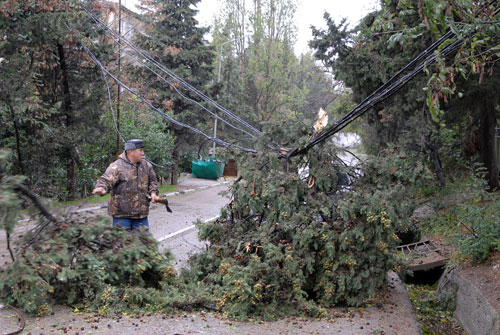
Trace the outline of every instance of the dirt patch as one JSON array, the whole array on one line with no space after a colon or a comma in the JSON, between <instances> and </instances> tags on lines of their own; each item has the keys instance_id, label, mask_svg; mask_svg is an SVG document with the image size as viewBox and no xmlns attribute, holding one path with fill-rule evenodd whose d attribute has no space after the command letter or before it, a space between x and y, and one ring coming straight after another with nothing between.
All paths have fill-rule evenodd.
<instances>
[{"instance_id":1,"label":"dirt patch","mask_svg":"<svg viewBox=\"0 0 500 335\"><path fill-rule=\"evenodd\" d=\"M480 290L480 291L492 307L500 314L500 253L496 252L485 262L479 265L465 264L459 273L465 278L474 284L475 287Z\"/></svg>"}]
</instances>

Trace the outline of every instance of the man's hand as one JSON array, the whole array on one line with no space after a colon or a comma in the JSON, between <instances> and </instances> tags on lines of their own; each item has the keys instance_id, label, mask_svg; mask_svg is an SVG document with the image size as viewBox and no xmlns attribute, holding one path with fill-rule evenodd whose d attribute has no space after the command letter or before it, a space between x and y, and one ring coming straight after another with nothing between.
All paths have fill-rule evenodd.
<instances>
[{"instance_id":1,"label":"man's hand","mask_svg":"<svg viewBox=\"0 0 500 335\"><path fill-rule=\"evenodd\" d=\"M97 195L102 196L106 194L108 192L102 187L96 187L92 192L93 195Z\"/></svg>"},{"instance_id":2,"label":"man's hand","mask_svg":"<svg viewBox=\"0 0 500 335\"><path fill-rule=\"evenodd\" d=\"M154 203L158 202L156 201L160 199L159 197L156 193L151 193L151 201Z\"/></svg>"}]
</instances>

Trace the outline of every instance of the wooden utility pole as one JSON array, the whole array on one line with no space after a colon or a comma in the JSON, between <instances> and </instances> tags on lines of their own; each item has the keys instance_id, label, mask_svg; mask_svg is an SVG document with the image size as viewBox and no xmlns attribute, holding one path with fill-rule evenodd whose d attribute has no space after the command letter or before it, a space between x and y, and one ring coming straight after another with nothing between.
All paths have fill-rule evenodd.
<instances>
[{"instance_id":1,"label":"wooden utility pole","mask_svg":"<svg viewBox=\"0 0 500 335\"><path fill-rule=\"evenodd\" d=\"M117 77L120 81L121 65L121 12L122 4L121 0L119 0L118 17L118 31L119 35L118 56L118 72ZM120 131L120 94L121 88L119 84L117 87L117 126L118 132ZM120 154L120 137L118 133L117 132L117 151L116 155L118 160L118 158Z\"/></svg>"}]
</instances>

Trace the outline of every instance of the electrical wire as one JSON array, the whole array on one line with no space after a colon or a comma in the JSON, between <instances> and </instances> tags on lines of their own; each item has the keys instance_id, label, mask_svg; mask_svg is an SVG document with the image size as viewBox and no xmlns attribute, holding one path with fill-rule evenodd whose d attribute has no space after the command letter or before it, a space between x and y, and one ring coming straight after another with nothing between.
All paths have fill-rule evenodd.
<instances>
[{"instance_id":1,"label":"electrical wire","mask_svg":"<svg viewBox=\"0 0 500 335\"><path fill-rule=\"evenodd\" d=\"M112 102L110 86L109 85L105 72L100 68L102 75L104 81L107 89L109 102L110 109L112 114L113 122L114 127L115 131L122 141L124 144L126 141L121 133L118 128L116 120L115 113ZM153 162L145 158L143 159L148 162L152 165L163 169L167 169L169 168Z\"/></svg>"},{"instance_id":2,"label":"electrical wire","mask_svg":"<svg viewBox=\"0 0 500 335\"><path fill-rule=\"evenodd\" d=\"M155 60L144 51L136 47L126 39L122 37L115 37L119 35L97 16L93 14L84 8L84 10L89 18L98 24L102 26L110 33L114 35L113 41L124 41L125 45L136 52L145 59L143 61L149 61L161 71L168 75L188 89L192 91L194 90L197 95L202 97L205 101L210 103L225 114L248 129L252 130L260 136L262 133L226 109L221 106L193 87L181 78L177 77L174 73L167 69ZM268 140L272 145L268 143L266 145L270 150L278 151L280 147L277 143L270 139ZM173 88L179 93L174 84ZM202 106L201 106L203 109L208 110ZM182 93L181 96L186 97ZM145 65L142 62L141 65Z\"/></svg>"},{"instance_id":3,"label":"electrical wire","mask_svg":"<svg viewBox=\"0 0 500 335\"><path fill-rule=\"evenodd\" d=\"M231 112L226 109L181 78L177 76L171 71L159 63L157 61L144 51L135 46L124 37L117 36L118 34L112 29L101 19L86 8L82 7L86 14L96 22L107 30L127 46L136 52L142 57L154 65L160 70L181 84L186 88L205 101L209 103L217 109L232 119L258 135L262 135L262 132L252 126Z\"/></svg>"},{"instance_id":4,"label":"electrical wire","mask_svg":"<svg viewBox=\"0 0 500 335\"><path fill-rule=\"evenodd\" d=\"M242 132L246 134L252 138L255 138L255 136L243 129L237 127L232 124L219 116L207 108L197 101L188 97L178 90L175 84L164 77L149 66L145 64L139 59L125 48L123 48L122 51L125 55L134 61L134 62L142 67L145 67L154 74L156 75L156 78L160 79L166 83L172 88L184 99L190 101L209 113L211 115L225 124L234 129ZM113 40L118 45L124 47L119 41L121 39L113 37L110 33L105 32L105 34Z\"/></svg>"},{"instance_id":5,"label":"electrical wire","mask_svg":"<svg viewBox=\"0 0 500 335\"><path fill-rule=\"evenodd\" d=\"M286 156L288 158L305 153L313 147L327 139L343 129L352 122L361 116L376 105L386 100L397 92L416 76L422 72L426 66L433 65L436 61L436 56L432 53L446 41L456 37L456 34L450 30L433 43L402 68L394 75L382 85L374 91L359 104L333 125L321 134L313 139L307 144L301 148L296 148L289 152ZM463 45L464 41L458 40L445 46L440 52L441 56L447 57L457 51ZM418 63L418 65L410 72L398 79L397 78L404 72ZM495 10L494 15L498 14L500 8Z\"/></svg>"},{"instance_id":6,"label":"electrical wire","mask_svg":"<svg viewBox=\"0 0 500 335\"><path fill-rule=\"evenodd\" d=\"M238 145L232 144L210 136L198 129L176 120L167 114L163 112L154 106L148 101L135 91L129 87L107 70L81 39L77 35L76 38L82 47L85 51L99 68L119 85L129 92L137 97L150 108L168 120L172 123L176 125L190 130L195 133L200 135L216 143L221 146L226 147L230 147L232 146L247 152L255 153L256 151L252 149L246 148ZM68 26L67 28L71 30Z\"/></svg>"}]
</instances>

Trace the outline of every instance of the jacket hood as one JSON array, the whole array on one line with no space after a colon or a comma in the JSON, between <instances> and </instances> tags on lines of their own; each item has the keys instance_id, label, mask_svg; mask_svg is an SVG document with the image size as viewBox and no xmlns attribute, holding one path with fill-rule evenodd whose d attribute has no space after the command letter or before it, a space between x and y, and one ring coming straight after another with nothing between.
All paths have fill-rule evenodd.
<instances>
[{"instance_id":1,"label":"jacket hood","mask_svg":"<svg viewBox=\"0 0 500 335\"><path fill-rule=\"evenodd\" d=\"M120 154L119 159L121 159L127 163L133 165L134 165L128 158L125 151Z\"/></svg>"},{"instance_id":2,"label":"jacket hood","mask_svg":"<svg viewBox=\"0 0 500 335\"><path fill-rule=\"evenodd\" d=\"M121 159L125 162L131 165L136 166L136 164L133 164L128 158L125 151L123 152L119 155L119 159ZM144 164L144 158L142 161L137 164L138 165Z\"/></svg>"}]
</instances>

